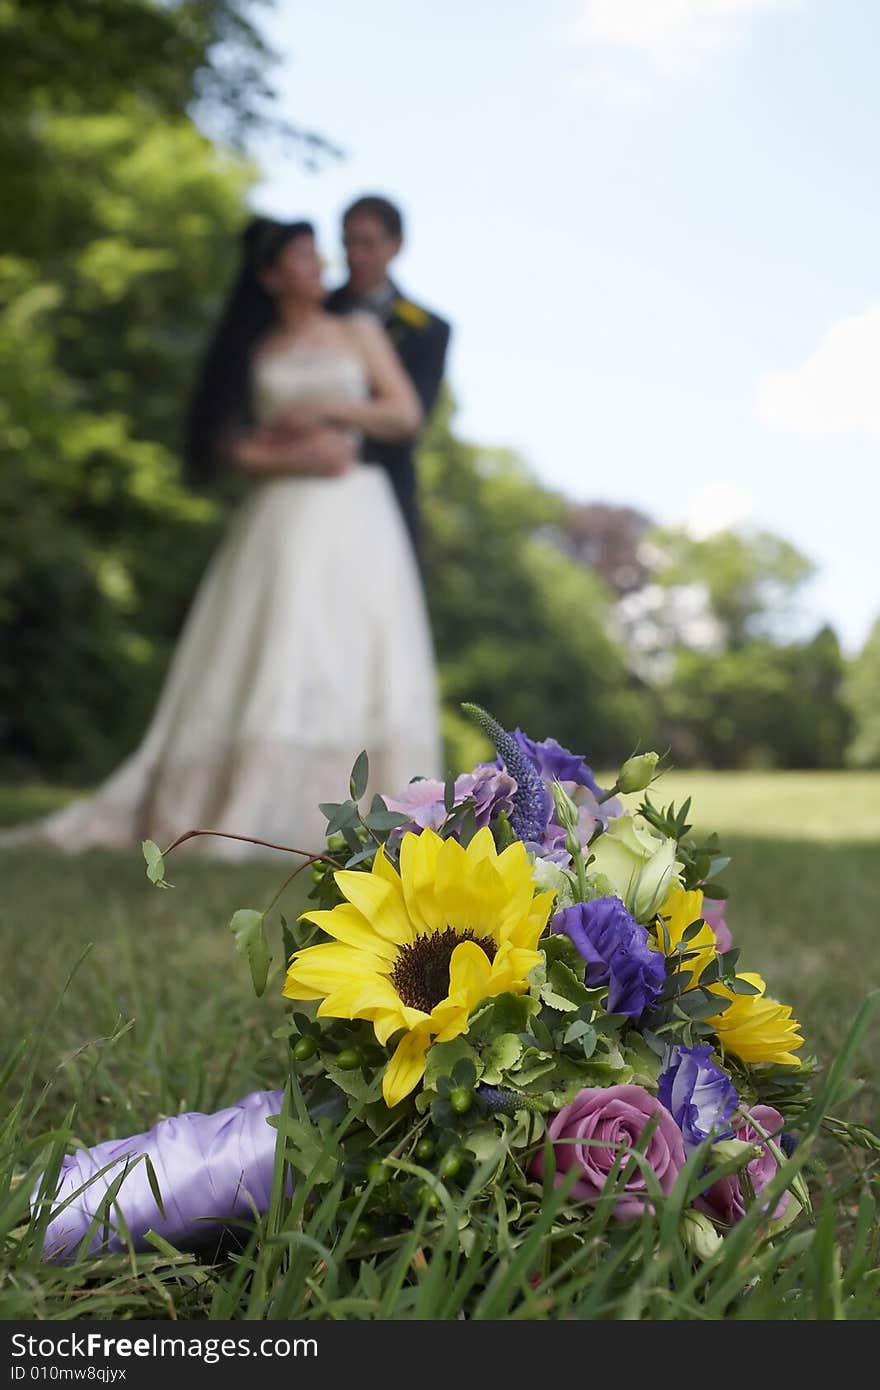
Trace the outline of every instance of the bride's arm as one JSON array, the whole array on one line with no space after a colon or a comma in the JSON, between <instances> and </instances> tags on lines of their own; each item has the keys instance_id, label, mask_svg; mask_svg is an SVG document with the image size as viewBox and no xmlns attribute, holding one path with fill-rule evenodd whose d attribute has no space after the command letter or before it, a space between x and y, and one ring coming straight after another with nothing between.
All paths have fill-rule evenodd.
<instances>
[{"instance_id":1,"label":"bride's arm","mask_svg":"<svg viewBox=\"0 0 880 1390\"><path fill-rule=\"evenodd\" d=\"M336 426L356 429L374 438L390 442L407 441L415 437L422 422L422 411L417 395L390 341L382 328L370 314L355 314L343 321L357 351L365 365L373 393L370 399L361 401L343 399L326 402L323 419Z\"/></svg>"},{"instance_id":2,"label":"bride's arm","mask_svg":"<svg viewBox=\"0 0 880 1390\"><path fill-rule=\"evenodd\" d=\"M326 426L311 430L299 436L290 435L285 437L259 430L240 435L230 442L228 453L233 467L242 472L258 476L279 476L290 475L335 476L346 472L354 460L353 438L340 429Z\"/></svg>"}]
</instances>

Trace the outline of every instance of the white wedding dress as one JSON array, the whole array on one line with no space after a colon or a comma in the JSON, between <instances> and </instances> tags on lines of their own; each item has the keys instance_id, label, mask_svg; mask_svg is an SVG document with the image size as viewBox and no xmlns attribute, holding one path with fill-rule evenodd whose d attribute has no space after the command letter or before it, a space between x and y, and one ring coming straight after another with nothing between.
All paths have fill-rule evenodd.
<instances>
[{"instance_id":1,"label":"white wedding dress","mask_svg":"<svg viewBox=\"0 0 880 1390\"><path fill-rule=\"evenodd\" d=\"M164 847L188 829L212 828L311 850L322 848L326 823L318 803L345 799L352 764L362 748L368 750L371 774L368 791L398 792L416 775L437 776L441 771L438 710L432 647L420 578L408 536L386 474L376 466L359 464L338 478L287 477L255 484L201 582L142 745L95 793L34 824L3 832L0 844L49 843L74 852L93 846L129 847L148 837ZM253 380L256 418L268 424L287 403L315 397L366 396L365 372L358 357L298 347L258 362ZM204 837L189 843L209 853L236 860L262 852L248 843Z\"/></svg>"}]
</instances>

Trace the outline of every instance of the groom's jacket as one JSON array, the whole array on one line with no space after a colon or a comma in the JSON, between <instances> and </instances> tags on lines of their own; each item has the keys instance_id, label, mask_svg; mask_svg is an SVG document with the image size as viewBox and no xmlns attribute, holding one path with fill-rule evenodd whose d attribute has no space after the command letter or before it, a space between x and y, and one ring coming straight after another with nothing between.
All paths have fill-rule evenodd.
<instances>
[{"instance_id":1,"label":"groom's jacket","mask_svg":"<svg viewBox=\"0 0 880 1390\"><path fill-rule=\"evenodd\" d=\"M451 328L446 321L403 295L395 285L384 306L376 311L415 388L426 420L435 405L442 381ZM389 443L367 438L364 442L364 459L383 467L389 476L417 553L420 547L419 513L414 459L415 441L407 443ZM329 296L325 306L331 313L346 314L365 307L363 301L352 295L343 285Z\"/></svg>"}]
</instances>

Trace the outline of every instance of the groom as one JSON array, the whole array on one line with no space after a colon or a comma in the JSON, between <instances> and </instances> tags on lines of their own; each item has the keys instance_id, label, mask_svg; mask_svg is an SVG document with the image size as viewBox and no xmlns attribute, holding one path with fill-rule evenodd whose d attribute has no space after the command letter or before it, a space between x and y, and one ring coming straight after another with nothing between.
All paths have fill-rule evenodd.
<instances>
[{"instance_id":1,"label":"groom","mask_svg":"<svg viewBox=\"0 0 880 1390\"><path fill-rule=\"evenodd\" d=\"M419 397L425 421L435 405L441 385L451 328L443 319L404 296L390 277L390 266L403 244L403 222L400 210L386 198L376 195L365 195L353 202L343 215L343 238L349 274L347 282L329 295L325 308L340 315L363 309L376 315L386 330ZM379 465L388 473L417 554L420 548L420 525L414 457L416 439L406 443L387 443L369 439L364 440L364 460Z\"/></svg>"}]
</instances>

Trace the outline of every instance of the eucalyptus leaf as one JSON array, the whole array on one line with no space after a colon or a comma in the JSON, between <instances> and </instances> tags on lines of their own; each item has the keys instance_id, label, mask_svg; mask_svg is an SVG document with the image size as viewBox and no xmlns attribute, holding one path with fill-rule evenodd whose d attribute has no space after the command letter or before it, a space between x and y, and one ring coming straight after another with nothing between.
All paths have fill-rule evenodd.
<instances>
[{"instance_id":1,"label":"eucalyptus leaf","mask_svg":"<svg viewBox=\"0 0 880 1390\"><path fill-rule=\"evenodd\" d=\"M350 796L356 803L365 794L369 777L369 761L367 753L364 749L359 754L355 761L350 778Z\"/></svg>"},{"instance_id":2,"label":"eucalyptus leaf","mask_svg":"<svg viewBox=\"0 0 880 1390\"><path fill-rule=\"evenodd\" d=\"M328 822L326 829L326 834L328 838L333 835L340 832L344 833L346 829L357 823L358 817L357 807L354 801L348 800L337 806L336 810Z\"/></svg>"},{"instance_id":3,"label":"eucalyptus leaf","mask_svg":"<svg viewBox=\"0 0 880 1390\"><path fill-rule=\"evenodd\" d=\"M365 823L370 830L379 832L392 830L408 823L410 818L405 814L388 810L387 808L375 811L371 810L364 818Z\"/></svg>"},{"instance_id":4,"label":"eucalyptus leaf","mask_svg":"<svg viewBox=\"0 0 880 1390\"><path fill-rule=\"evenodd\" d=\"M732 992L738 995L749 996L759 995L762 991L750 982L739 976L735 976L728 982Z\"/></svg>"}]
</instances>

